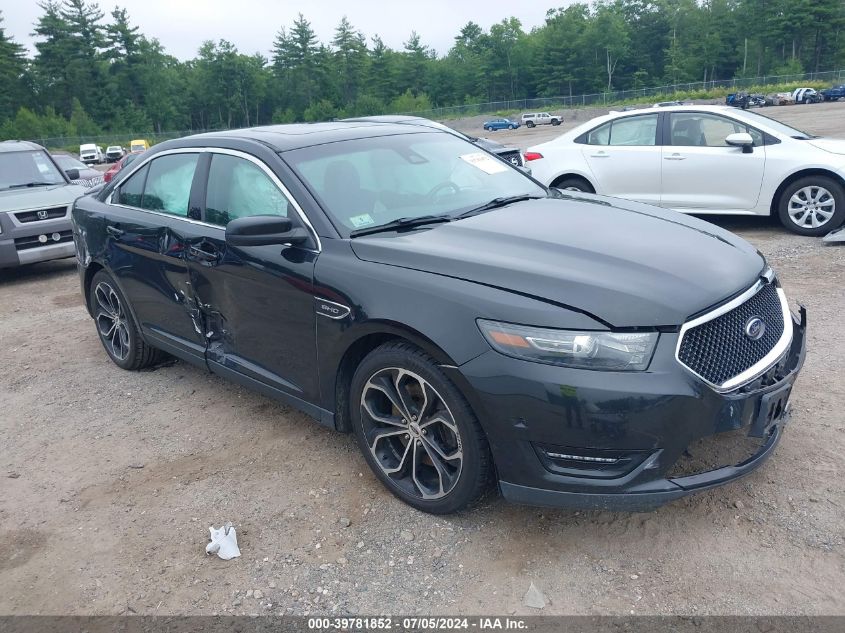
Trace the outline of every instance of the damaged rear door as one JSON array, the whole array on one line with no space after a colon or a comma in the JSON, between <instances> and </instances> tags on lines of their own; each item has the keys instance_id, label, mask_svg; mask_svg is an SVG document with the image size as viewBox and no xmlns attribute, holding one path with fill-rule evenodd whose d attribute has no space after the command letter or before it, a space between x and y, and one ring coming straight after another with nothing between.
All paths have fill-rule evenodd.
<instances>
[{"instance_id":1,"label":"damaged rear door","mask_svg":"<svg viewBox=\"0 0 845 633\"><path fill-rule=\"evenodd\" d=\"M160 155L148 162L122 183L112 194L106 221L107 249L106 260L133 308L134 314L144 335L152 344L178 356L202 359L205 349L205 338L199 319L200 313L193 299L185 255L186 246L196 234L201 211L190 203L193 182L201 154L195 151L181 150Z\"/></svg>"},{"instance_id":2,"label":"damaged rear door","mask_svg":"<svg viewBox=\"0 0 845 633\"><path fill-rule=\"evenodd\" d=\"M277 215L298 220L297 212L281 182L265 163L248 154L232 150L208 149L204 155L205 188L199 195L203 212L202 232L188 243L186 253L192 290L202 313L207 344L206 360L210 370L236 380L274 396L282 395L306 403L317 402L319 393L316 366L316 342L313 273L318 252L311 248L289 245L234 247L225 241L225 227L232 219L260 215Z\"/></svg>"}]
</instances>

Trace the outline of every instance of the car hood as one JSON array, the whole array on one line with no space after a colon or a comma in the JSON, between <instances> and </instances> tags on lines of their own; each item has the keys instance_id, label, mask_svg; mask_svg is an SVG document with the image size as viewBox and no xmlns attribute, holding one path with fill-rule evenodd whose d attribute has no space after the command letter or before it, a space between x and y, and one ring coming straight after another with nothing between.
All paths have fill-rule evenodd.
<instances>
[{"instance_id":1,"label":"car hood","mask_svg":"<svg viewBox=\"0 0 845 633\"><path fill-rule=\"evenodd\" d=\"M613 327L680 325L689 317L750 287L763 271L766 262L750 244L728 232L703 221L657 207L597 196L567 196L563 199L530 200L461 220L407 233L386 233L352 239L352 248L360 259L453 277L527 295L587 313Z\"/></svg>"},{"instance_id":2,"label":"car hood","mask_svg":"<svg viewBox=\"0 0 845 633\"><path fill-rule=\"evenodd\" d=\"M821 138L817 138L804 141L812 145L828 152L841 155L845 155L845 139Z\"/></svg>"},{"instance_id":3,"label":"car hood","mask_svg":"<svg viewBox=\"0 0 845 633\"><path fill-rule=\"evenodd\" d=\"M87 191L84 187L77 185L60 184L56 185L18 189L0 191L0 211L14 211L53 206L69 205Z\"/></svg>"}]
</instances>

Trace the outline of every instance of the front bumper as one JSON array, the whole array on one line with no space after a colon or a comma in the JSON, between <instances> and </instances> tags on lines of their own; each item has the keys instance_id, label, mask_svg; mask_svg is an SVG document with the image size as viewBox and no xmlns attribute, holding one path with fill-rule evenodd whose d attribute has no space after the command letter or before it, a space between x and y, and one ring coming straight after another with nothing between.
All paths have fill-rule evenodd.
<instances>
[{"instance_id":1,"label":"front bumper","mask_svg":"<svg viewBox=\"0 0 845 633\"><path fill-rule=\"evenodd\" d=\"M793 317L794 329L791 347L764 377L729 393L718 393L684 370L673 357L677 336L662 334L648 372L607 372L575 370L512 359L491 351L456 369L487 433L504 497L516 503L585 509L648 510L689 494L724 484L751 473L772 454L781 437L789 414L786 410L789 393L805 360L806 314L802 307L800 317ZM755 440L754 448L736 461L719 462L720 454L707 455L716 465L677 475L679 468L703 442Z\"/></svg>"},{"instance_id":2,"label":"front bumper","mask_svg":"<svg viewBox=\"0 0 845 633\"><path fill-rule=\"evenodd\" d=\"M13 221L9 213L0 213L0 268L11 268L34 263L72 257L75 251L69 214L64 217L22 224ZM42 236L45 241L38 240ZM54 239L57 234L58 239Z\"/></svg>"}]
</instances>

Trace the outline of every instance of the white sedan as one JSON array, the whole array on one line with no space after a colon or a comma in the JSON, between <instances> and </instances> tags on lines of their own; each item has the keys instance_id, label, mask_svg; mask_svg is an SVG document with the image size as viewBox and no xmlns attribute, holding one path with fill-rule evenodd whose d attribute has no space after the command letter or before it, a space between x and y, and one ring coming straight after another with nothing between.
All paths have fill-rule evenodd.
<instances>
[{"instance_id":1,"label":"white sedan","mask_svg":"<svg viewBox=\"0 0 845 633\"><path fill-rule=\"evenodd\" d=\"M615 112L594 119L549 142L529 148L525 154L535 177L547 186L620 197L689 213L710 214L778 215L786 228L803 235L822 235L842 225L845 218L845 140L816 137L759 114L727 107L686 105L650 110Z\"/></svg>"}]
</instances>

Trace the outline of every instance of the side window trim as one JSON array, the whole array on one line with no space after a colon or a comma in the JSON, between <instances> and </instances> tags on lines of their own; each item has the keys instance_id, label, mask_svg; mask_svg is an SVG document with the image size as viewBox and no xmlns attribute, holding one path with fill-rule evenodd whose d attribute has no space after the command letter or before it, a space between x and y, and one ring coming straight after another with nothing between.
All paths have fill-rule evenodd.
<instances>
[{"instance_id":1,"label":"side window trim","mask_svg":"<svg viewBox=\"0 0 845 633\"><path fill-rule=\"evenodd\" d=\"M133 163L131 171L122 181L126 181L158 157L179 153L199 153L201 162L204 154L220 153L242 158L254 163L265 172L288 199L290 204L295 209L300 220L310 232L316 243L316 249L311 249L318 253L322 251L322 242L316 230L300 204L280 179L265 162L245 152L219 147L193 147L191 148L178 148L162 151L140 161L137 165ZM153 210L129 207L116 201L121 187L116 187L103 202L110 206L116 206L198 224L224 231L226 228L200 220L195 220L189 217L183 218ZM204 179L202 187L207 187L207 168L202 175ZM194 174L194 184L200 172L200 162ZM204 208L205 202L203 197L202 217L204 217ZM193 197L193 183L191 195Z\"/></svg>"}]
</instances>

